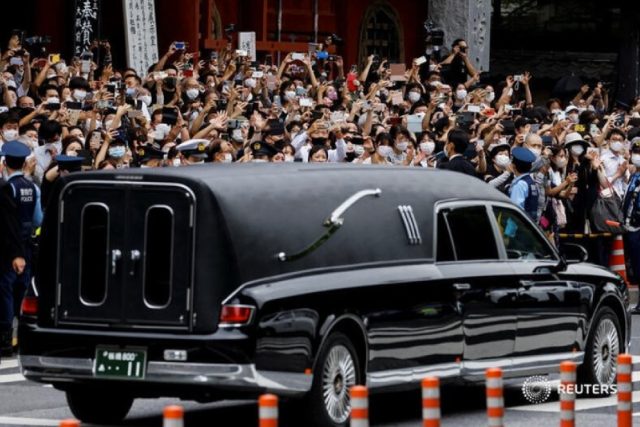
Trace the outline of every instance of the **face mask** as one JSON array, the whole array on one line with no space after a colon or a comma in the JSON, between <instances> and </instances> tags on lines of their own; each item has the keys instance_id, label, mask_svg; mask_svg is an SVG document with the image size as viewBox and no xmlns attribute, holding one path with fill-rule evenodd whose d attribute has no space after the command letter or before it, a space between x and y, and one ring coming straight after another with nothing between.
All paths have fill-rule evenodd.
<instances>
[{"instance_id":1,"label":"face mask","mask_svg":"<svg viewBox=\"0 0 640 427\"><path fill-rule=\"evenodd\" d=\"M189 99L192 100L196 99L198 97L200 93L198 89L196 88L191 88L186 91L186 94Z\"/></svg>"},{"instance_id":2,"label":"face mask","mask_svg":"<svg viewBox=\"0 0 640 427\"><path fill-rule=\"evenodd\" d=\"M541 156L542 150L538 148L529 148L529 149L538 159Z\"/></svg>"},{"instance_id":3,"label":"face mask","mask_svg":"<svg viewBox=\"0 0 640 427\"><path fill-rule=\"evenodd\" d=\"M57 74L55 73L48 73L46 78L49 79L53 79L57 78Z\"/></svg>"},{"instance_id":4,"label":"face mask","mask_svg":"<svg viewBox=\"0 0 640 427\"><path fill-rule=\"evenodd\" d=\"M338 95L337 92L333 91L329 92L328 92L327 96L330 100L334 101L338 99Z\"/></svg>"},{"instance_id":5,"label":"face mask","mask_svg":"<svg viewBox=\"0 0 640 427\"><path fill-rule=\"evenodd\" d=\"M295 91L296 95L301 96L307 95L306 94L307 92L304 87L298 86L297 86Z\"/></svg>"},{"instance_id":6,"label":"face mask","mask_svg":"<svg viewBox=\"0 0 640 427\"><path fill-rule=\"evenodd\" d=\"M296 92L294 91L286 91L285 93L285 97L289 100L291 100L295 99L296 95Z\"/></svg>"},{"instance_id":7,"label":"face mask","mask_svg":"<svg viewBox=\"0 0 640 427\"><path fill-rule=\"evenodd\" d=\"M632 154L631 157L631 161L634 166L639 167L640 167L640 154Z\"/></svg>"},{"instance_id":8,"label":"face mask","mask_svg":"<svg viewBox=\"0 0 640 427\"><path fill-rule=\"evenodd\" d=\"M9 80L6 82L6 86L11 88L16 89L17 87L17 85L15 81L13 80Z\"/></svg>"},{"instance_id":9,"label":"face mask","mask_svg":"<svg viewBox=\"0 0 640 427\"><path fill-rule=\"evenodd\" d=\"M579 156L583 154L584 152L584 147L581 145L576 144L572 146L571 147L571 151L574 155Z\"/></svg>"},{"instance_id":10,"label":"face mask","mask_svg":"<svg viewBox=\"0 0 640 427\"><path fill-rule=\"evenodd\" d=\"M624 147L622 142L620 141L613 141L615 142L611 142L610 146L611 150L615 152L619 152L623 150Z\"/></svg>"},{"instance_id":11,"label":"face mask","mask_svg":"<svg viewBox=\"0 0 640 427\"><path fill-rule=\"evenodd\" d=\"M252 78L247 78L244 83L246 87L251 88L255 88L257 83L256 84L256 80Z\"/></svg>"},{"instance_id":12,"label":"face mask","mask_svg":"<svg viewBox=\"0 0 640 427\"><path fill-rule=\"evenodd\" d=\"M429 64L429 71L435 71L437 68L437 64Z\"/></svg>"},{"instance_id":13,"label":"face mask","mask_svg":"<svg viewBox=\"0 0 640 427\"><path fill-rule=\"evenodd\" d=\"M84 137L78 137L79 140L83 146L85 145L85 141L86 141Z\"/></svg>"},{"instance_id":14,"label":"face mask","mask_svg":"<svg viewBox=\"0 0 640 427\"><path fill-rule=\"evenodd\" d=\"M565 158L559 158L561 159L554 160L554 164L555 164L557 168L561 169L567 166L568 160Z\"/></svg>"},{"instance_id":15,"label":"face mask","mask_svg":"<svg viewBox=\"0 0 640 427\"><path fill-rule=\"evenodd\" d=\"M155 140L164 140L169 133L170 131L170 127L168 124L162 123L157 125L155 130L154 137Z\"/></svg>"},{"instance_id":16,"label":"face mask","mask_svg":"<svg viewBox=\"0 0 640 427\"><path fill-rule=\"evenodd\" d=\"M494 101L495 97L495 92L488 92L486 96L486 100L489 102L490 102Z\"/></svg>"},{"instance_id":17,"label":"face mask","mask_svg":"<svg viewBox=\"0 0 640 427\"><path fill-rule=\"evenodd\" d=\"M56 97L52 97L47 99L47 103L52 104L52 103L55 104L57 103L58 104L60 103L60 99Z\"/></svg>"},{"instance_id":18,"label":"face mask","mask_svg":"<svg viewBox=\"0 0 640 427\"><path fill-rule=\"evenodd\" d=\"M534 176L534 180L539 183L543 182L545 177L545 174L541 172L536 172Z\"/></svg>"},{"instance_id":19,"label":"face mask","mask_svg":"<svg viewBox=\"0 0 640 427\"><path fill-rule=\"evenodd\" d=\"M3 132L3 138L5 142L12 141L17 139L19 135L18 131L13 129L9 129L4 131Z\"/></svg>"},{"instance_id":20,"label":"face mask","mask_svg":"<svg viewBox=\"0 0 640 427\"><path fill-rule=\"evenodd\" d=\"M426 142L420 143L420 148L422 152L429 155L432 154L435 149L435 142L429 141L430 142Z\"/></svg>"},{"instance_id":21,"label":"face mask","mask_svg":"<svg viewBox=\"0 0 640 427\"><path fill-rule=\"evenodd\" d=\"M501 144L506 144L507 142L507 138L505 137L500 137L498 141Z\"/></svg>"},{"instance_id":22,"label":"face mask","mask_svg":"<svg viewBox=\"0 0 640 427\"><path fill-rule=\"evenodd\" d=\"M578 123L579 115L577 114L571 114L570 113L569 118L573 123Z\"/></svg>"},{"instance_id":23,"label":"face mask","mask_svg":"<svg viewBox=\"0 0 640 427\"><path fill-rule=\"evenodd\" d=\"M511 164L511 160L509 156L505 154L500 154L496 155L495 160L496 165L502 168L506 168L507 167Z\"/></svg>"},{"instance_id":24,"label":"face mask","mask_svg":"<svg viewBox=\"0 0 640 427\"><path fill-rule=\"evenodd\" d=\"M284 162L294 162L294 156L289 155L285 155L284 160Z\"/></svg>"},{"instance_id":25,"label":"face mask","mask_svg":"<svg viewBox=\"0 0 640 427\"><path fill-rule=\"evenodd\" d=\"M126 151L124 146L116 146L114 147L110 147L108 151L110 157L112 157L118 159L124 157Z\"/></svg>"},{"instance_id":26,"label":"face mask","mask_svg":"<svg viewBox=\"0 0 640 427\"><path fill-rule=\"evenodd\" d=\"M381 156L386 158L387 157L393 152L392 147L384 145L382 145L377 148L377 153Z\"/></svg>"},{"instance_id":27,"label":"face mask","mask_svg":"<svg viewBox=\"0 0 640 427\"><path fill-rule=\"evenodd\" d=\"M73 93L74 98L80 101L82 101L86 98L87 94L87 93L85 90L75 89Z\"/></svg>"},{"instance_id":28,"label":"face mask","mask_svg":"<svg viewBox=\"0 0 640 427\"><path fill-rule=\"evenodd\" d=\"M253 159L252 162L255 163L265 163L268 161L264 159Z\"/></svg>"},{"instance_id":29,"label":"face mask","mask_svg":"<svg viewBox=\"0 0 640 427\"><path fill-rule=\"evenodd\" d=\"M181 162L179 158L177 158L177 157L173 159L172 162L173 167L177 167L181 166Z\"/></svg>"},{"instance_id":30,"label":"face mask","mask_svg":"<svg viewBox=\"0 0 640 427\"><path fill-rule=\"evenodd\" d=\"M597 125L593 124L591 124L590 127L590 132L592 135L596 135L600 134L600 130Z\"/></svg>"},{"instance_id":31,"label":"face mask","mask_svg":"<svg viewBox=\"0 0 640 427\"><path fill-rule=\"evenodd\" d=\"M400 143L396 143L396 148L401 151L403 152L407 150L409 144L407 143L409 142L398 142Z\"/></svg>"},{"instance_id":32,"label":"face mask","mask_svg":"<svg viewBox=\"0 0 640 427\"><path fill-rule=\"evenodd\" d=\"M232 139L236 142L242 142L244 139L242 135L242 130L240 129L234 129L232 132Z\"/></svg>"},{"instance_id":33,"label":"face mask","mask_svg":"<svg viewBox=\"0 0 640 427\"><path fill-rule=\"evenodd\" d=\"M223 163L232 163L233 159L232 155L229 153L225 153L224 156Z\"/></svg>"},{"instance_id":34,"label":"face mask","mask_svg":"<svg viewBox=\"0 0 640 427\"><path fill-rule=\"evenodd\" d=\"M138 99L147 106L149 106L150 105L152 101L152 97L149 95L142 95L144 96L140 96Z\"/></svg>"},{"instance_id":35,"label":"face mask","mask_svg":"<svg viewBox=\"0 0 640 427\"><path fill-rule=\"evenodd\" d=\"M467 94L467 92L465 89L461 89L456 91L456 97L458 100L462 100L466 98Z\"/></svg>"},{"instance_id":36,"label":"face mask","mask_svg":"<svg viewBox=\"0 0 640 427\"><path fill-rule=\"evenodd\" d=\"M361 145L354 145L354 154L359 157L359 156L363 155L365 150L363 146Z\"/></svg>"},{"instance_id":37,"label":"face mask","mask_svg":"<svg viewBox=\"0 0 640 427\"><path fill-rule=\"evenodd\" d=\"M418 102L419 101L421 97L420 93L416 92L410 92L408 97L411 102L414 103Z\"/></svg>"},{"instance_id":38,"label":"face mask","mask_svg":"<svg viewBox=\"0 0 640 427\"><path fill-rule=\"evenodd\" d=\"M113 124L113 120L107 120L105 123L104 121L105 129L111 129L111 125Z\"/></svg>"}]
</instances>

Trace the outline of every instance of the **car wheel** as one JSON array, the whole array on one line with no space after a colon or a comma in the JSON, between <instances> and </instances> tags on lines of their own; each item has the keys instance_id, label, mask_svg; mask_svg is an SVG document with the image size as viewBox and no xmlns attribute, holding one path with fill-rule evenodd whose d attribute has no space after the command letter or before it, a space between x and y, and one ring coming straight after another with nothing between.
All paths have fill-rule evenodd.
<instances>
[{"instance_id":1,"label":"car wheel","mask_svg":"<svg viewBox=\"0 0 640 427\"><path fill-rule=\"evenodd\" d=\"M348 425L351 408L349 391L351 387L362 383L360 365L355 348L347 336L341 333L332 333L327 339L320 352L315 367L312 387L307 397L310 416L309 421L316 426L346 427Z\"/></svg>"},{"instance_id":2,"label":"car wheel","mask_svg":"<svg viewBox=\"0 0 640 427\"><path fill-rule=\"evenodd\" d=\"M615 384L617 368L617 358L620 353L622 342L622 337L618 319L613 311L610 308L604 307L597 313L589 335L585 349L585 359L581 369L581 383L586 384L608 386Z\"/></svg>"},{"instance_id":3,"label":"car wheel","mask_svg":"<svg viewBox=\"0 0 640 427\"><path fill-rule=\"evenodd\" d=\"M67 402L74 416L81 421L93 424L112 424L121 422L127 415L133 403L133 397L124 395L120 392L115 392L111 393L102 391L96 388L87 388L76 387L66 391Z\"/></svg>"}]
</instances>

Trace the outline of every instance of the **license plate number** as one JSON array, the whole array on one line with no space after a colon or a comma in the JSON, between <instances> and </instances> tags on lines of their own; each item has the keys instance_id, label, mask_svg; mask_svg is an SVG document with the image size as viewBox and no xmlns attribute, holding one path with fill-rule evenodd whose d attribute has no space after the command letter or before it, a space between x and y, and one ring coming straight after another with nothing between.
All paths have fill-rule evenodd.
<instances>
[{"instance_id":1,"label":"license plate number","mask_svg":"<svg viewBox=\"0 0 640 427\"><path fill-rule=\"evenodd\" d=\"M138 349L117 349L98 347L96 350L96 355L94 365L94 373L96 377L112 377L121 378L144 379L146 367L146 351Z\"/></svg>"}]
</instances>

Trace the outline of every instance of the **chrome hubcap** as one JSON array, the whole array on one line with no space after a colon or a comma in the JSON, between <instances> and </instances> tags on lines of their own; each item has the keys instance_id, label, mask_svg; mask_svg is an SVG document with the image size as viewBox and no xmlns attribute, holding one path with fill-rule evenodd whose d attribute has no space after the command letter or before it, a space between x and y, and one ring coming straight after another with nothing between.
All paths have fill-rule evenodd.
<instances>
[{"instance_id":1,"label":"chrome hubcap","mask_svg":"<svg viewBox=\"0 0 640 427\"><path fill-rule=\"evenodd\" d=\"M612 320L605 318L599 323L594 336L593 345L593 364L595 377L600 384L605 385L611 384L615 381L617 357L619 353L619 343L618 334L615 325Z\"/></svg>"},{"instance_id":2,"label":"chrome hubcap","mask_svg":"<svg viewBox=\"0 0 640 427\"><path fill-rule=\"evenodd\" d=\"M349 388L356 384L356 373L353 359L347 348L341 345L337 345L331 349L329 353L323 368L322 381L322 385L324 401L327 412L332 421L338 424L345 422L348 418L350 414L351 408L349 392Z\"/></svg>"}]
</instances>

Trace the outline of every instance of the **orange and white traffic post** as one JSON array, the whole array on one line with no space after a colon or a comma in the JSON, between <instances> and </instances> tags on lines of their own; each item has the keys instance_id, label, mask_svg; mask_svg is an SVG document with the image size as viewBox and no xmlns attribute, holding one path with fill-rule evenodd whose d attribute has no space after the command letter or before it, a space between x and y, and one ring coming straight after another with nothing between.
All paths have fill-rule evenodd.
<instances>
[{"instance_id":1,"label":"orange and white traffic post","mask_svg":"<svg viewBox=\"0 0 640 427\"><path fill-rule=\"evenodd\" d=\"M629 283L627 278L626 269L624 249L624 241L622 235L618 235L614 238L609 259L609 266L610 270L616 272L624 279L625 283Z\"/></svg>"},{"instance_id":2,"label":"orange and white traffic post","mask_svg":"<svg viewBox=\"0 0 640 427\"><path fill-rule=\"evenodd\" d=\"M618 354L617 381L617 387L618 405L617 407L618 427L632 427L632 356L628 354Z\"/></svg>"},{"instance_id":3,"label":"orange and white traffic post","mask_svg":"<svg viewBox=\"0 0 640 427\"><path fill-rule=\"evenodd\" d=\"M575 403L576 395L575 391L576 377L576 366L575 362L569 361L565 361L560 364L560 382L561 386L560 393L560 427L575 427Z\"/></svg>"},{"instance_id":4,"label":"orange and white traffic post","mask_svg":"<svg viewBox=\"0 0 640 427\"><path fill-rule=\"evenodd\" d=\"M369 427L368 400L368 391L367 387L358 385L350 387L351 407L351 414L350 427Z\"/></svg>"},{"instance_id":5,"label":"orange and white traffic post","mask_svg":"<svg viewBox=\"0 0 640 427\"><path fill-rule=\"evenodd\" d=\"M80 423L78 420L72 419L67 419L60 421L59 426L60 427L80 427Z\"/></svg>"},{"instance_id":6,"label":"orange and white traffic post","mask_svg":"<svg viewBox=\"0 0 640 427\"><path fill-rule=\"evenodd\" d=\"M169 405L164 408L163 415L163 427L184 427L184 410L182 406L176 405Z\"/></svg>"},{"instance_id":7,"label":"orange and white traffic post","mask_svg":"<svg viewBox=\"0 0 640 427\"><path fill-rule=\"evenodd\" d=\"M440 400L439 379L436 377L425 377L422 381L422 397L423 427L440 427L441 414L440 407Z\"/></svg>"},{"instance_id":8,"label":"orange and white traffic post","mask_svg":"<svg viewBox=\"0 0 640 427\"><path fill-rule=\"evenodd\" d=\"M486 381L487 415L489 427L503 427L504 409L503 386L503 381L502 370L499 368L489 368L485 371Z\"/></svg>"},{"instance_id":9,"label":"orange and white traffic post","mask_svg":"<svg viewBox=\"0 0 640 427\"><path fill-rule=\"evenodd\" d=\"M278 396L271 394L264 394L259 397L259 427L278 427Z\"/></svg>"}]
</instances>

